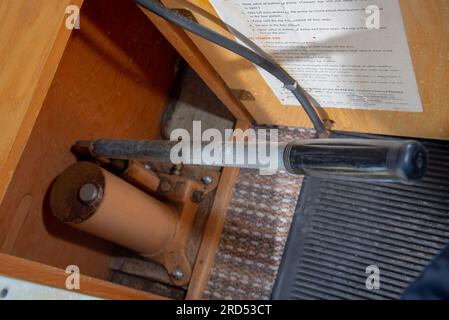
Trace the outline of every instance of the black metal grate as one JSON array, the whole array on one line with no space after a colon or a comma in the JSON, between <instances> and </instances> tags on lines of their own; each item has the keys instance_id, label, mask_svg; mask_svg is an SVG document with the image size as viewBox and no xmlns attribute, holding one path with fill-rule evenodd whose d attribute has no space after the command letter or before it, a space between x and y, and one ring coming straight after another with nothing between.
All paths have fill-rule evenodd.
<instances>
[{"instance_id":1,"label":"black metal grate","mask_svg":"<svg viewBox=\"0 0 449 320\"><path fill-rule=\"evenodd\" d=\"M413 280L417 278L425 267L445 246L449 240L449 142L421 141L428 148L430 165L428 173L423 181L414 185L352 182L306 178L303 186L276 283L273 292L273 299L398 299ZM371 291L366 288L366 267L376 265L380 270L380 290Z\"/></svg>"}]
</instances>

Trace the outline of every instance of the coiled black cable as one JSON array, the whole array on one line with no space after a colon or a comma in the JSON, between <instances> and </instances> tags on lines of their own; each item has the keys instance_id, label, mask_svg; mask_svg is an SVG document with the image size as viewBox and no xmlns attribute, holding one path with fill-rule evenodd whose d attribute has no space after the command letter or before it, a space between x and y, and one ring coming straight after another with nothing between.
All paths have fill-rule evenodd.
<instances>
[{"instance_id":1,"label":"coiled black cable","mask_svg":"<svg viewBox=\"0 0 449 320\"><path fill-rule=\"evenodd\" d=\"M283 83L285 88L291 91L302 106L310 119L315 129L319 135L325 133L326 129L305 91L283 68L273 61L264 57L242 45L185 17L178 13L165 7L157 0L136 0L137 4L174 24L207 40L231 51L243 57L264 69L270 73Z\"/></svg>"}]
</instances>

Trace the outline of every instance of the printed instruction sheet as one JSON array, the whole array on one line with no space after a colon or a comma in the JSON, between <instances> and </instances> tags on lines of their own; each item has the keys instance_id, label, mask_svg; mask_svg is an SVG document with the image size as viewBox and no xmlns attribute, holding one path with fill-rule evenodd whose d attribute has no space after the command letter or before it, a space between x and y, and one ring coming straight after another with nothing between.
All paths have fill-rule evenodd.
<instances>
[{"instance_id":1,"label":"printed instruction sheet","mask_svg":"<svg viewBox=\"0 0 449 320\"><path fill-rule=\"evenodd\" d=\"M419 112L423 110L402 18L399 0L296 0L291 1L273 0L210 0L221 19L231 27L231 33L233 28L255 43L285 69L324 107ZM262 69L258 68L264 78L283 105L300 105L293 95L285 89L280 82Z\"/></svg>"}]
</instances>

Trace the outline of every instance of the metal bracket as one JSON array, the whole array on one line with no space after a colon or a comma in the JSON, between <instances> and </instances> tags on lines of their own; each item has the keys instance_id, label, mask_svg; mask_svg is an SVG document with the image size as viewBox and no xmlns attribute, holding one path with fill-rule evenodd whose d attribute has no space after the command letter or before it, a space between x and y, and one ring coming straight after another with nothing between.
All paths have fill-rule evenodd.
<instances>
[{"instance_id":1,"label":"metal bracket","mask_svg":"<svg viewBox=\"0 0 449 320\"><path fill-rule=\"evenodd\" d=\"M143 255L143 257L163 265L167 271L173 283L178 286L183 286L188 284L191 278L192 268L187 255L187 245L199 204L204 196L214 190L218 184L218 172L209 171L206 180L203 176L202 182L181 176L162 174L158 174L161 182L156 193L158 196L164 198L173 205L178 213L178 220L176 233L168 248L164 253L154 256Z\"/></svg>"}]
</instances>

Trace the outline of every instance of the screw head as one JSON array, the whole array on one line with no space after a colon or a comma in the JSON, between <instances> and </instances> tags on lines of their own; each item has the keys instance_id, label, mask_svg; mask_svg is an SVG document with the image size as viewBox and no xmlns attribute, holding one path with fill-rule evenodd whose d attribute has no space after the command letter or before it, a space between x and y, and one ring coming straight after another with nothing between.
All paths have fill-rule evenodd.
<instances>
[{"instance_id":1,"label":"screw head","mask_svg":"<svg viewBox=\"0 0 449 320\"><path fill-rule=\"evenodd\" d=\"M184 276L183 270L179 267L177 267L172 271L172 275L174 279L179 280L183 278Z\"/></svg>"},{"instance_id":2,"label":"screw head","mask_svg":"<svg viewBox=\"0 0 449 320\"><path fill-rule=\"evenodd\" d=\"M172 174L176 176L181 176L183 168L183 164L176 164L178 165L174 165L172 169Z\"/></svg>"},{"instance_id":3,"label":"screw head","mask_svg":"<svg viewBox=\"0 0 449 320\"><path fill-rule=\"evenodd\" d=\"M160 190L165 193L169 192L171 190L172 186L170 182L166 180L162 180L164 181L161 181L160 186Z\"/></svg>"},{"instance_id":4,"label":"screw head","mask_svg":"<svg viewBox=\"0 0 449 320\"><path fill-rule=\"evenodd\" d=\"M203 178L201 179L204 185L209 185L213 183L213 178L210 176L203 176L205 177L201 177Z\"/></svg>"},{"instance_id":5,"label":"screw head","mask_svg":"<svg viewBox=\"0 0 449 320\"><path fill-rule=\"evenodd\" d=\"M80 188L79 193L79 199L85 204L89 205L93 203L94 201L98 199L100 193L99 189L96 185L89 183L87 183Z\"/></svg>"}]
</instances>

